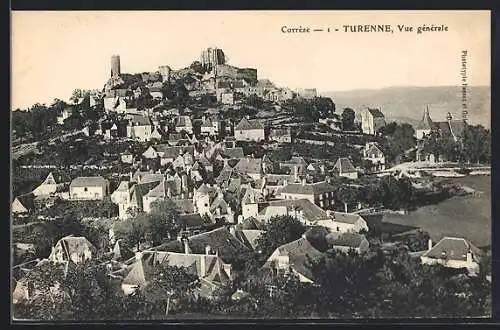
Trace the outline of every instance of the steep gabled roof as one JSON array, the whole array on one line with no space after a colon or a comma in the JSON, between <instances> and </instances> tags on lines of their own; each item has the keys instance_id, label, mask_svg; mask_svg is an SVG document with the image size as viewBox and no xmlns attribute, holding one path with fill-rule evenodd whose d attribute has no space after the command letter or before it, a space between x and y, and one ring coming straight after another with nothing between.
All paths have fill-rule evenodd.
<instances>
[{"instance_id":1,"label":"steep gabled roof","mask_svg":"<svg viewBox=\"0 0 500 330\"><path fill-rule=\"evenodd\" d=\"M14 201L17 200L27 211L34 210L35 208L35 197L33 193L28 193L26 194L20 195L16 197L15 197Z\"/></svg>"},{"instance_id":2,"label":"steep gabled roof","mask_svg":"<svg viewBox=\"0 0 500 330\"><path fill-rule=\"evenodd\" d=\"M299 238L299 239L283 245L277 248L279 255L285 256L285 255L289 257L289 263L291 268L302 275L311 280L314 280L312 272L309 266L309 260L312 259L321 257L323 254L312 246L307 239L303 238ZM270 262L268 260L263 267L270 267Z\"/></svg>"},{"instance_id":3,"label":"steep gabled roof","mask_svg":"<svg viewBox=\"0 0 500 330\"><path fill-rule=\"evenodd\" d=\"M243 204L256 203L263 202L266 200L260 190L249 187L246 190L241 203Z\"/></svg>"},{"instance_id":4,"label":"steep gabled roof","mask_svg":"<svg viewBox=\"0 0 500 330\"><path fill-rule=\"evenodd\" d=\"M337 170L341 173L349 173L356 172L356 170L349 159L347 158L339 158L335 164L333 168Z\"/></svg>"},{"instance_id":5,"label":"steep gabled roof","mask_svg":"<svg viewBox=\"0 0 500 330\"><path fill-rule=\"evenodd\" d=\"M373 116L373 117L378 118L376 117L383 118L385 117L382 112L378 109L374 109L370 108L366 110Z\"/></svg>"},{"instance_id":6,"label":"steep gabled roof","mask_svg":"<svg viewBox=\"0 0 500 330\"><path fill-rule=\"evenodd\" d=\"M237 124L237 126L233 129L238 130L247 130L264 129L264 126L260 120L254 119L256 120L251 120L244 118Z\"/></svg>"},{"instance_id":7,"label":"steep gabled roof","mask_svg":"<svg viewBox=\"0 0 500 330\"><path fill-rule=\"evenodd\" d=\"M253 217L249 217L245 219L240 223L236 226L241 230L263 230L265 227L265 225L255 218Z\"/></svg>"}]
</instances>

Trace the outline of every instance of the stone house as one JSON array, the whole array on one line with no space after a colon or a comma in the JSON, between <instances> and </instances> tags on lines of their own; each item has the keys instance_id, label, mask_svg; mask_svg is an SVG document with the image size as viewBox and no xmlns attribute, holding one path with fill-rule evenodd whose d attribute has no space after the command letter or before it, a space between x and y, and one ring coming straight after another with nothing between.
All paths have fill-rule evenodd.
<instances>
[{"instance_id":1,"label":"stone house","mask_svg":"<svg viewBox=\"0 0 500 330\"><path fill-rule=\"evenodd\" d=\"M444 237L437 243L433 247L432 240L429 240L428 249L420 258L423 264L440 264L445 267L458 269L463 268L467 270L471 274L477 274L479 270L479 264L483 254L481 250L476 247L464 238L450 237Z\"/></svg>"},{"instance_id":2,"label":"stone house","mask_svg":"<svg viewBox=\"0 0 500 330\"><path fill-rule=\"evenodd\" d=\"M105 178L98 176L93 177L80 177L73 179L69 187L70 191L70 199L79 200L103 200L109 193L109 181Z\"/></svg>"},{"instance_id":3,"label":"stone house","mask_svg":"<svg viewBox=\"0 0 500 330\"><path fill-rule=\"evenodd\" d=\"M377 134L378 130L386 125L385 117L382 112L378 109L374 109L368 108L361 112L361 129L364 134L375 135Z\"/></svg>"},{"instance_id":4,"label":"stone house","mask_svg":"<svg viewBox=\"0 0 500 330\"><path fill-rule=\"evenodd\" d=\"M237 141L256 141L256 142L260 141L265 140L265 133L264 126L261 121L256 119L252 120L244 118L234 127L234 135Z\"/></svg>"}]
</instances>

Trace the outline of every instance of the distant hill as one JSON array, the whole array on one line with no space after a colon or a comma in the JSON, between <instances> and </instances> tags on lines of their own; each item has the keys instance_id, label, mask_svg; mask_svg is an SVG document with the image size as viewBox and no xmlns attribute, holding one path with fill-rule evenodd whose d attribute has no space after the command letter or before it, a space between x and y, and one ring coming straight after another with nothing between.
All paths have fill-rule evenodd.
<instances>
[{"instance_id":1,"label":"distant hill","mask_svg":"<svg viewBox=\"0 0 500 330\"><path fill-rule=\"evenodd\" d=\"M411 124L421 120L425 106L429 106L431 118L436 121L444 121L448 111L455 118L461 118L461 95L462 91L460 86L436 86L434 87L392 87L380 89L369 89L321 93L322 96L331 97L336 105L337 112L341 112L343 108L349 107L355 110L358 116L361 110L367 107L375 107L380 108L388 120L393 120L399 122L407 122ZM468 113L468 122L473 125L478 124L491 128L491 88L486 86L468 87L469 106Z\"/></svg>"}]
</instances>

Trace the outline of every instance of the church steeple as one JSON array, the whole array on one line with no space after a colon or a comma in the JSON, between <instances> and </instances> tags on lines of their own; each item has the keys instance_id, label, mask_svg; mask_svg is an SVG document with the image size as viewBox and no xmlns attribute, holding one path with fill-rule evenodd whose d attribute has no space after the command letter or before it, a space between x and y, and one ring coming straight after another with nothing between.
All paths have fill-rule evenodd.
<instances>
[{"instance_id":1,"label":"church steeple","mask_svg":"<svg viewBox=\"0 0 500 330\"><path fill-rule=\"evenodd\" d=\"M425 111L424 109L424 114L422 120L422 128L427 129L432 129L433 123L431 118L430 117L429 111L429 107L427 104Z\"/></svg>"}]
</instances>

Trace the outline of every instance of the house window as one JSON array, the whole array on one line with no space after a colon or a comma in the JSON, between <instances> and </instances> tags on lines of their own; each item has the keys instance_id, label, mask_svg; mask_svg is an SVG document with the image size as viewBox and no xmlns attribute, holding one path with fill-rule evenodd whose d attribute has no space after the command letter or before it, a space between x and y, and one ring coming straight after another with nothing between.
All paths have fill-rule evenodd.
<instances>
[{"instance_id":1,"label":"house window","mask_svg":"<svg viewBox=\"0 0 500 330\"><path fill-rule=\"evenodd\" d=\"M84 191L87 192L88 190L87 186L86 188L85 186Z\"/></svg>"},{"instance_id":2,"label":"house window","mask_svg":"<svg viewBox=\"0 0 500 330\"><path fill-rule=\"evenodd\" d=\"M338 233L340 231L340 229L337 225L336 231L337 230Z\"/></svg>"}]
</instances>

